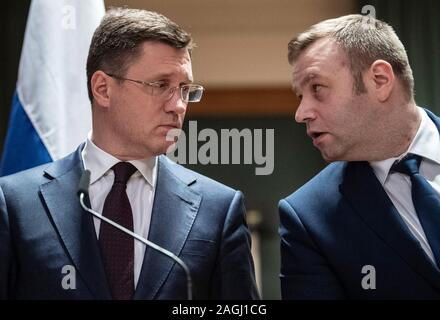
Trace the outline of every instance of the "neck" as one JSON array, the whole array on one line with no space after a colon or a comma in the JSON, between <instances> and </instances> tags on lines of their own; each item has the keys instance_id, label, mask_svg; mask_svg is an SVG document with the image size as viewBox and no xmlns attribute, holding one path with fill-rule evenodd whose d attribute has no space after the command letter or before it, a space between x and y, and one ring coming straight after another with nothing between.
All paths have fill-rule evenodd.
<instances>
[{"instance_id":1,"label":"neck","mask_svg":"<svg viewBox=\"0 0 440 320\"><path fill-rule=\"evenodd\" d=\"M404 106L400 106L394 109L394 112L390 112L382 124L383 128L381 140L382 141L381 146L378 151L377 158L376 160L382 160L394 157L397 157L407 151L417 132L420 126L421 120L421 116L415 103L411 103Z\"/></svg>"},{"instance_id":2,"label":"neck","mask_svg":"<svg viewBox=\"0 0 440 320\"><path fill-rule=\"evenodd\" d=\"M130 143L125 143L121 141L115 136L110 132L104 130L100 130L99 126L97 127L93 125L91 140L95 145L109 154L113 156L121 161L126 161L152 158L154 155L145 152L145 148L141 146L137 147Z\"/></svg>"}]
</instances>

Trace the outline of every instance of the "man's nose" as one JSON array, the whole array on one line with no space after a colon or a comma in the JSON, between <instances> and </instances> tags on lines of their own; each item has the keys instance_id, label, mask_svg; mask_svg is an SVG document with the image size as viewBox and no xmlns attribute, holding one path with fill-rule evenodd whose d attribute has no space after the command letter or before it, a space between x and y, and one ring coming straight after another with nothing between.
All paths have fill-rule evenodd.
<instances>
[{"instance_id":1,"label":"man's nose","mask_svg":"<svg viewBox=\"0 0 440 320\"><path fill-rule=\"evenodd\" d=\"M166 103L166 111L171 112L173 112L177 114L181 114L185 113L187 108L188 102L183 101L183 100L180 93L180 88L177 88L173 93L171 97Z\"/></svg>"},{"instance_id":2,"label":"man's nose","mask_svg":"<svg viewBox=\"0 0 440 320\"><path fill-rule=\"evenodd\" d=\"M305 123L309 121L314 119L316 116L314 109L314 107L307 101L303 98L300 103L300 104L297 109L295 115L295 121L299 123Z\"/></svg>"}]
</instances>

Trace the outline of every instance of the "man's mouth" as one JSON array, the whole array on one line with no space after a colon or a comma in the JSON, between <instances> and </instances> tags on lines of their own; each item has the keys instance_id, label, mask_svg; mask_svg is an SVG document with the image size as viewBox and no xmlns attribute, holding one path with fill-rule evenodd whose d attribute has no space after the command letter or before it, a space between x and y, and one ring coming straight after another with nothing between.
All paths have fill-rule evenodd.
<instances>
[{"instance_id":1,"label":"man's mouth","mask_svg":"<svg viewBox=\"0 0 440 320\"><path fill-rule=\"evenodd\" d=\"M317 139L324 134L326 133L324 132L319 132L313 131L315 132L309 132L308 134L313 140Z\"/></svg>"},{"instance_id":2,"label":"man's mouth","mask_svg":"<svg viewBox=\"0 0 440 320\"><path fill-rule=\"evenodd\" d=\"M318 148L322 141L328 133L327 132L323 132L313 131L314 132L309 132L308 134L311 138L314 146Z\"/></svg>"},{"instance_id":3,"label":"man's mouth","mask_svg":"<svg viewBox=\"0 0 440 320\"><path fill-rule=\"evenodd\" d=\"M180 129L180 128L179 124L175 123L177 124L164 124L159 126L167 129Z\"/></svg>"}]
</instances>

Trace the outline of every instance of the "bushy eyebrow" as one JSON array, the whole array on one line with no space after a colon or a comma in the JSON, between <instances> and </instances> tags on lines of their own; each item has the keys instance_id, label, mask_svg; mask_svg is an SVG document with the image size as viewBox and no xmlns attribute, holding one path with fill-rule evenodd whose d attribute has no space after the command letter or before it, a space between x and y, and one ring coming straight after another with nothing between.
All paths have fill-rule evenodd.
<instances>
[{"instance_id":1,"label":"bushy eyebrow","mask_svg":"<svg viewBox=\"0 0 440 320\"><path fill-rule=\"evenodd\" d=\"M312 80L316 79L320 79L324 78L324 77L316 73L310 72L312 73L308 73L304 76L300 82L299 87L295 86L292 82L292 88L294 92L298 95L298 93L299 89L304 87L308 85Z\"/></svg>"},{"instance_id":2,"label":"bushy eyebrow","mask_svg":"<svg viewBox=\"0 0 440 320\"><path fill-rule=\"evenodd\" d=\"M172 73L159 73L152 76L152 77L156 79L169 79L175 75ZM193 79L189 78L186 79L186 80L181 83L193 83Z\"/></svg>"}]
</instances>

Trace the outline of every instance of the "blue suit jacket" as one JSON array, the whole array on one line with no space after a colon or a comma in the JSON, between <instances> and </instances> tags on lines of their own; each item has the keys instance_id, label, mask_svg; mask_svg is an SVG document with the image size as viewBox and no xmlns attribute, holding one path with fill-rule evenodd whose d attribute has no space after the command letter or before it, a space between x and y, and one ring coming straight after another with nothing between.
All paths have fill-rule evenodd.
<instances>
[{"instance_id":1,"label":"blue suit jacket","mask_svg":"<svg viewBox=\"0 0 440 320\"><path fill-rule=\"evenodd\" d=\"M367 162L338 162L329 165L320 173L296 192L280 202L281 271L282 298L287 299L336 299L341 298L364 299L440 299L440 271L425 253L400 216ZM362 270L364 266L373 266L375 270L376 289L364 289L362 283L363 277L371 286L372 269ZM427 113L440 130L440 119L429 112Z\"/></svg>"},{"instance_id":2,"label":"blue suit jacket","mask_svg":"<svg viewBox=\"0 0 440 320\"><path fill-rule=\"evenodd\" d=\"M61 160L0 179L0 298L33 299L111 299L110 293L102 263L92 217L80 207L76 193L83 167L80 155L81 146L77 151ZM248 299L259 298L255 284L253 263L250 251L250 236L244 220L245 210L241 193L171 162L161 155L158 162L158 175L149 233L149 240L175 253L189 266L193 280L194 299ZM147 247L134 299L187 299L185 272L169 258ZM62 269L65 265L73 267L75 271L76 289L63 289L62 282L65 276L72 273Z\"/></svg>"}]
</instances>

